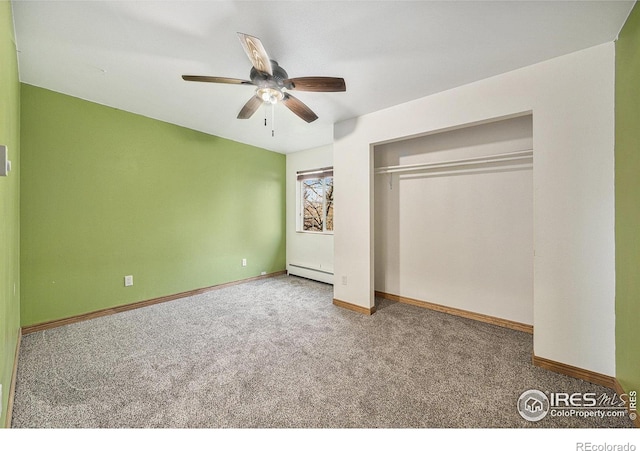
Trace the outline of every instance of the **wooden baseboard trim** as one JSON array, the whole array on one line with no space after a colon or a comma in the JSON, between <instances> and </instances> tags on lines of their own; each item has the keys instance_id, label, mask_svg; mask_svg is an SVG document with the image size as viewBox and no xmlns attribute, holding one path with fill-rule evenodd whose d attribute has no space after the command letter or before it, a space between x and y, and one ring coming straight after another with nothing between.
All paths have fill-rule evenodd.
<instances>
[{"instance_id":1,"label":"wooden baseboard trim","mask_svg":"<svg viewBox=\"0 0 640 451\"><path fill-rule=\"evenodd\" d=\"M367 315L373 315L376 310L375 306L368 308L364 307L334 298L333 300L333 304L339 307L343 308L359 313Z\"/></svg>"},{"instance_id":2,"label":"wooden baseboard trim","mask_svg":"<svg viewBox=\"0 0 640 451\"><path fill-rule=\"evenodd\" d=\"M403 303L420 307L465 318L471 319L511 329L532 334L533 334L533 326L518 322L482 314L429 302L383 292L376 291L375 295L382 298L393 301Z\"/></svg>"},{"instance_id":3,"label":"wooden baseboard trim","mask_svg":"<svg viewBox=\"0 0 640 451\"><path fill-rule=\"evenodd\" d=\"M614 378L614 387L613 387L618 395L620 396L626 393L625 391L617 379Z\"/></svg>"},{"instance_id":4,"label":"wooden baseboard trim","mask_svg":"<svg viewBox=\"0 0 640 451\"><path fill-rule=\"evenodd\" d=\"M615 389L615 377L609 376L563 363L532 355L532 361L533 365L543 368L547 370L562 374L589 382L609 388Z\"/></svg>"},{"instance_id":5,"label":"wooden baseboard trim","mask_svg":"<svg viewBox=\"0 0 640 451\"><path fill-rule=\"evenodd\" d=\"M622 397L627 395L627 393L616 378L614 378L614 388L618 395L619 396L623 399ZM636 428L640 428L640 416L636 416L636 418L632 420L634 425ZM637 412L636 411L636 415L639 413Z\"/></svg>"},{"instance_id":6,"label":"wooden baseboard trim","mask_svg":"<svg viewBox=\"0 0 640 451\"><path fill-rule=\"evenodd\" d=\"M8 398L7 408L5 420L5 428L11 428L13 407L14 401L16 384L17 378L18 362L21 343L22 333L21 329L18 329L18 333L16 345L16 348L14 352L14 361L10 385L9 397Z\"/></svg>"},{"instance_id":7,"label":"wooden baseboard trim","mask_svg":"<svg viewBox=\"0 0 640 451\"><path fill-rule=\"evenodd\" d=\"M245 283L256 280L284 275L286 271L279 271L272 273L248 278L207 287L192 290L133 303L99 310L56 320L49 321L23 327L21 332L25 335L92 319L158 304L196 295L215 290Z\"/></svg>"}]
</instances>

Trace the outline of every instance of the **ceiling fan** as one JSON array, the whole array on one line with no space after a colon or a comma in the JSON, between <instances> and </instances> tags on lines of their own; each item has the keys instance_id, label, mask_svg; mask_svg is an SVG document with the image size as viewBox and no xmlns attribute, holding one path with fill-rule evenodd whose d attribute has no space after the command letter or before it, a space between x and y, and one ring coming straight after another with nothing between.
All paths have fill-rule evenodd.
<instances>
[{"instance_id":1,"label":"ceiling fan","mask_svg":"<svg viewBox=\"0 0 640 451\"><path fill-rule=\"evenodd\" d=\"M274 105L280 102L302 119L309 123L319 118L308 106L292 95L287 91L336 92L346 91L346 86L343 78L315 76L308 77L290 78L285 70L274 60L270 59L261 42L258 38L242 33L238 33L242 46L253 66L250 71L249 80L221 77L193 75L183 75L182 78L187 81L247 85L252 85L256 86L255 94L243 107L236 118L241 119L249 119L262 104L266 103Z\"/></svg>"}]
</instances>

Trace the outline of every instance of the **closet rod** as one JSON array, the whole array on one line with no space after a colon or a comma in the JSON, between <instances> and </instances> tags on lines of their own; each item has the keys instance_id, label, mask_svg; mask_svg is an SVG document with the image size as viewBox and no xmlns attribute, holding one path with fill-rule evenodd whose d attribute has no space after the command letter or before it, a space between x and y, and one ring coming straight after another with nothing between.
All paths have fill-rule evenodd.
<instances>
[{"instance_id":1,"label":"closet rod","mask_svg":"<svg viewBox=\"0 0 640 451\"><path fill-rule=\"evenodd\" d=\"M381 167L375 169L375 174L384 174L402 172L416 171L426 169L438 169L450 167L471 165L488 163L512 161L518 160L529 159L533 156L533 149L490 155L486 156L438 162L408 165L389 166Z\"/></svg>"}]
</instances>

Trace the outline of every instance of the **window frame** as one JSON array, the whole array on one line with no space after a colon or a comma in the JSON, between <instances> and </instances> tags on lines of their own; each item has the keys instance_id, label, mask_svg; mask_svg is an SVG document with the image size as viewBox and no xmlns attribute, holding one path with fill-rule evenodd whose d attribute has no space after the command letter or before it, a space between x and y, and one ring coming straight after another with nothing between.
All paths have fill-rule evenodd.
<instances>
[{"instance_id":1,"label":"window frame","mask_svg":"<svg viewBox=\"0 0 640 451\"><path fill-rule=\"evenodd\" d=\"M297 171L296 176L296 196L297 200L296 205L296 233L307 233L319 235L333 235L334 230L327 230L326 191L326 178L333 178L333 167L327 167L309 170ZM304 180L318 179L322 180L322 210L323 216L322 220L323 226L323 231L304 230L304 206L305 202L304 195ZM335 203L335 199L332 201Z\"/></svg>"}]
</instances>

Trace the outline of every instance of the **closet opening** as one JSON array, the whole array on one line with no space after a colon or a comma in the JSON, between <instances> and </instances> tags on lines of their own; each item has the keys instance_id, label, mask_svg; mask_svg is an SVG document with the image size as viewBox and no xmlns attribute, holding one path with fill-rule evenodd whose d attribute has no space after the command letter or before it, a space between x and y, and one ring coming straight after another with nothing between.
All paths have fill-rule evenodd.
<instances>
[{"instance_id":1,"label":"closet opening","mask_svg":"<svg viewBox=\"0 0 640 451\"><path fill-rule=\"evenodd\" d=\"M375 287L376 295L440 310L531 332L533 321L533 123L532 114L498 120L374 146L374 231Z\"/></svg>"}]
</instances>

